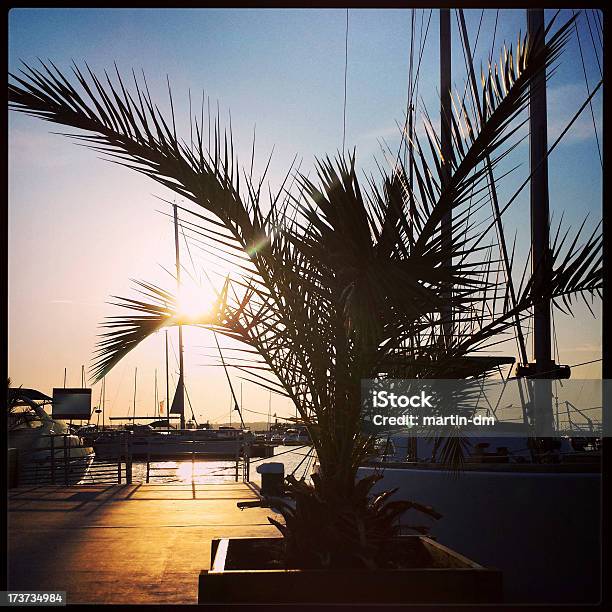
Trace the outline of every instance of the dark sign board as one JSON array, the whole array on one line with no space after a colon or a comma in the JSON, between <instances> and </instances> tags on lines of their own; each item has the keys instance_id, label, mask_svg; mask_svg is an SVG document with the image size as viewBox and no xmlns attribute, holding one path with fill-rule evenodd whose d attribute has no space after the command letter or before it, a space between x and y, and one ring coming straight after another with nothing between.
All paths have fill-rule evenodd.
<instances>
[{"instance_id":1,"label":"dark sign board","mask_svg":"<svg viewBox=\"0 0 612 612\"><path fill-rule=\"evenodd\" d=\"M85 388L54 388L53 393L52 416L58 419L66 419L89 420L91 416L92 407L91 406L91 398L92 394L91 389Z\"/></svg>"}]
</instances>

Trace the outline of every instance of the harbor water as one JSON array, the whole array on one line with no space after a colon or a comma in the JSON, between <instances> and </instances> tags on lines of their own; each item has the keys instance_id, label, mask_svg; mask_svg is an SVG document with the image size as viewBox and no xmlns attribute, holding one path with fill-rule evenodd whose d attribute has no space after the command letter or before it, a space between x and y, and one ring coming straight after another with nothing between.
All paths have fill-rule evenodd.
<instances>
[{"instance_id":1,"label":"harbor water","mask_svg":"<svg viewBox=\"0 0 612 612\"><path fill-rule=\"evenodd\" d=\"M149 482L153 484L192 484L211 484L219 482L231 482L236 480L236 461L218 460L192 460L188 458L183 460L167 460L151 461L149 477ZM274 450L274 456L267 458L250 458L250 481L260 486L262 478L255 468L263 463L274 462L284 463L285 476L292 473L298 478L310 475L314 463L312 447L308 446L301 447L277 446ZM132 464L132 483L146 482L147 468L147 460L134 460ZM86 473L80 484L98 484L95 467ZM239 479L242 480L242 465L239 469Z\"/></svg>"}]
</instances>

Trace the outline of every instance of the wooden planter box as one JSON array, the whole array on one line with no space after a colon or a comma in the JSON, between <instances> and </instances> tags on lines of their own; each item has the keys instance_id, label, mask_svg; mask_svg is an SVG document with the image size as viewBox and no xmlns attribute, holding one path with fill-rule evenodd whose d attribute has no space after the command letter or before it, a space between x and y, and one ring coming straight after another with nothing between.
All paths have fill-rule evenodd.
<instances>
[{"instance_id":1,"label":"wooden planter box","mask_svg":"<svg viewBox=\"0 0 612 612\"><path fill-rule=\"evenodd\" d=\"M282 538L242 538L212 540L211 571L201 571L199 579L198 600L199 604L238 603L339 603L348 604L371 603L497 603L502 601L502 576L499 570L483 567L450 549L424 536L401 536L402 540L427 560L423 567L392 570L321 570L269 569L275 565L281 566L278 560Z\"/></svg>"}]
</instances>

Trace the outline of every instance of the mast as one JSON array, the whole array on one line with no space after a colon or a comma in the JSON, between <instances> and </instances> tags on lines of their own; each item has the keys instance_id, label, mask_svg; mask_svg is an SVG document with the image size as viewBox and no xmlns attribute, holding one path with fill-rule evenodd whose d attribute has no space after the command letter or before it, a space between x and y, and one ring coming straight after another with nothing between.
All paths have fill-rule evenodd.
<instances>
[{"instance_id":1,"label":"mast","mask_svg":"<svg viewBox=\"0 0 612 612\"><path fill-rule=\"evenodd\" d=\"M166 376L166 410L167 424L168 430L170 427L170 416L169 388L169 364L168 341L168 331L166 328L165 333L165 354Z\"/></svg>"},{"instance_id":2,"label":"mast","mask_svg":"<svg viewBox=\"0 0 612 612\"><path fill-rule=\"evenodd\" d=\"M451 118L451 32L450 9L440 9L440 96L441 100L440 111L440 121L441 129L440 138L442 162L442 180L444 186L450 178L452 153L451 126L450 122ZM452 249L452 211L448 211L441 220L441 245L443 250ZM445 346L449 348L452 332L452 311L449 305L442 308L442 328ZM443 293L450 299L452 288L450 285ZM452 258L448 257L444 263L448 266L452 265Z\"/></svg>"},{"instance_id":3,"label":"mast","mask_svg":"<svg viewBox=\"0 0 612 612\"><path fill-rule=\"evenodd\" d=\"M104 409L106 406L106 375L102 380L102 429L104 429Z\"/></svg>"},{"instance_id":4,"label":"mast","mask_svg":"<svg viewBox=\"0 0 612 612\"><path fill-rule=\"evenodd\" d=\"M102 381L102 429L104 429L105 425L105 376Z\"/></svg>"},{"instance_id":5,"label":"mast","mask_svg":"<svg viewBox=\"0 0 612 612\"><path fill-rule=\"evenodd\" d=\"M135 369L134 381L134 385L133 406L133 414L132 423L134 424L135 420L136 404L137 382L137 366Z\"/></svg>"},{"instance_id":6,"label":"mast","mask_svg":"<svg viewBox=\"0 0 612 612\"><path fill-rule=\"evenodd\" d=\"M270 389L269 394L268 412L267 425L267 430L269 434L271 422L271 408L272 396L272 392Z\"/></svg>"},{"instance_id":7,"label":"mast","mask_svg":"<svg viewBox=\"0 0 612 612\"><path fill-rule=\"evenodd\" d=\"M547 157L547 110L546 75L544 69L532 82L530 90L529 118L530 136L530 169L533 173L530 182L531 248L532 271L534 280L533 289L536 296L546 289L546 285L550 280L549 217L548 170ZM552 390L551 371L555 369L551 357L551 309L550 300L538 300L538 304L534 307L533 354L535 360L534 379L546 378L547 382L539 381L535 386L534 424L539 435L551 436L553 432ZM544 9L527 9L527 25L530 44L539 49L544 43Z\"/></svg>"},{"instance_id":8,"label":"mast","mask_svg":"<svg viewBox=\"0 0 612 612\"><path fill-rule=\"evenodd\" d=\"M177 387L176 394L178 394L178 405L180 409L180 428L185 429L184 404L184 374L183 351L183 342L182 325L179 324L178 328L179 348L179 381ZM177 293L180 293L181 285L179 246L178 219L178 208L176 204L173 204L174 219L175 241L176 274L177 276Z\"/></svg>"},{"instance_id":9,"label":"mast","mask_svg":"<svg viewBox=\"0 0 612 612\"><path fill-rule=\"evenodd\" d=\"M157 376L157 367L155 370L155 395L154 412L154 416L156 419L159 415L158 393Z\"/></svg>"}]
</instances>

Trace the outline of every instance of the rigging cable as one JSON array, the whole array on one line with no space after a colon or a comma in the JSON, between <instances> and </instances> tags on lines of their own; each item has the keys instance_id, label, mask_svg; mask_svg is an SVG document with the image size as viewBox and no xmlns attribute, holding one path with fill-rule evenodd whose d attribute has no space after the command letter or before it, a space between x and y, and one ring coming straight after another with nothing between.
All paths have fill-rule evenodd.
<instances>
[{"instance_id":1,"label":"rigging cable","mask_svg":"<svg viewBox=\"0 0 612 612\"><path fill-rule=\"evenodd\" d=\"M403 137L400 146L401 151L401 144L404 143L404 166L407 166L407 153L412 134L412 114L413 110L412 105L413 71L414 49L414 30L415 10L414 7L411 11L411 34L410 41L409 66L408 87L406 113L404 125L404 135L408 129L409 137L408 143ZM412 154L411 156L410 172L412 173ZM411 212L412 210L412 196L411 198ZM412 184L411 179L408 183Z\"/></svg>"},{"instance_id":2,"label":"rigging cable","mask_svg":"<svg viewBox=\"0 0 612 612\"><path fill-rule=\"evenodd\" d=\"M600 80L591 94L574 115L552 145L548 149L544 159L548 159L552 153L581 114L595 94L603 84L603 80ZM520 194L543 162L543 159L531 172L500 211L500 217L507 210ZM488 233L490 229L494 226L495 220L487 226L481 235L472 246L472 250L476 248ZM462 258L460 263L464 261L468 257L468 252Z\"/></svg>"},{"instance_id":3,"label":"rigging cable","mask_svg":"<svg viewBox=\"0 0 612 612\"><path fill-rule=\"evenodd\" d=\"M509 259L501 217L491 161L488 154L485 159L485 164L487 168L487 183L495 220L495 226L502 255L512 308L516 308L516 297ZM485 119L485 109L481 108L474 72L473 59L466 25L463 10L459 9L456 13L457 21L461 35L462 46L466 70L470 78L473 94L472 98L478 120L481 125ZM516 332L516 337L523 362L527 363L527 352L519 316L515 316Z\"/></svg>"},{"instance_id":4,"label":"rigging cable","mask_svg":"<svg viewBox=\"0 0 612 612\"><path fill-rule=\"evenodd\" d=\"M186 385L183 377L183 388L187 397L188 402L191 409L192 417L193 421L197 424L197 420L190 400ZM170 340L170 345L177 365L179 365L179 361L171 339ZM170 410L171 406L167 407L168 416L170 414ZM171 373L172 381L174 385L174 377Z\"/></svg>"},{"instance_id":5,"label":"rigging cable","mask_svg":"<svg viewBox=\"0 0 612 612\"><path fill-rule=\"evenodd\" d=\"M343 115L343 129L342 150L343 154L345 150L346 124L346 118L347 96L347 83L348 61L348 43L349 21L349 10L347 7L346 12L346 20L345 43L345 56L344 79L344 92Z\"/></svg>"},{"instance_id":6,"label":"rigging cable","mask_svg":"<svg viewBox=\"0 0 612 612\"><path fill-rule=\"evenodd\" d=\"M587 75L585 63L582 49L581 40L578 28L578 19L574 23L574 28L576 33L579 49L583 71L587 92L590 96L591 93ZM589 100L589 104L593 127L595 135L598 153L601 165L603 169L603 162L599 140L594 114L593 108L591 99ZM574 10L571 11L574 17L576 15Z\"/></svg>"},{"instance_id":7,"label":"rigging cable","mask_svg":"<svg viewBox=\"0 0 612 612\"><path fill-rule=\"evenodd\" d=\"M584 13L586 18L590 36L592 43L596 61L599 69L600 77L603 78L603 73L601 65L599 59L599 55L596 43L593 34L590 21L588 14L588 10L587 12L586 9ZM602 46L601 36L600 38L599 30L595 27L599 41L599 45Z\"/></svg>"}]
</instances>

